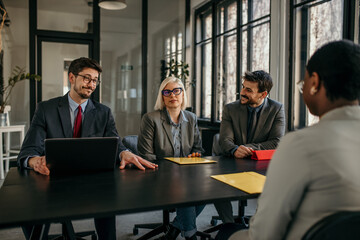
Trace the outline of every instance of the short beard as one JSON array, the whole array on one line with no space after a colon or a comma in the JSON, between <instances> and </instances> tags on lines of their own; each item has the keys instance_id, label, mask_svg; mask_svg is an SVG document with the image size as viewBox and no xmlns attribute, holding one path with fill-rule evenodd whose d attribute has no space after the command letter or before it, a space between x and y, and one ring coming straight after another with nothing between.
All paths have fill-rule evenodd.
<instances>
[{"instance_id":1,"label":"short beard","mask_svg":"<svg viewBox=\"0 0 360 240\"><path fill-rule=\"evenodd\" d=\"M89 99L91 95L92 94L88 95L81 93L81 91L79 91L79 89L75 86L74 85L74 90L81 98L85 99Z\"/></svg>"},{"instance_id":2,"label":"short beard","mask_svg":"<svg viewBox=\"0 0 360 240\"><path fill-rule=\"evenodd\" d=\"M246 105L257 104L257 102L254 102L250 99L245 96L241 95L241 99L242 98L249 100L245 103L241 103L242 105Z\"/></svg>"},{"instance_id":3,"label":"short beard","mask_svg":"<svg viewBox=\"0 0 360 240\"><path fill-rule=\"evenodd\" d=\"M241 95L241 98L247 99L248 101L248 102L244 103L239 102L243 105L249 105L249 101L249 100L250 99L245 96ZM240 100L241 100L241 99L240 98Z\"/></svg>"}]
</instances>

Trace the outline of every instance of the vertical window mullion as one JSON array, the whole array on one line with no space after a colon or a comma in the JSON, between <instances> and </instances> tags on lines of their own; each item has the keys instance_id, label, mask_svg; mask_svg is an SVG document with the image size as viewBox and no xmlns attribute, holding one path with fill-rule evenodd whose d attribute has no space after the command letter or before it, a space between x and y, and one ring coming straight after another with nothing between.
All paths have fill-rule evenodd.
<instances>
[{"instance_id":1,"label":"vertical window mullion","mask_svg":"<svg viewBox=\"0 0 360 240\"><path fill-rule=\"evenodd\" d=\"M309 36L308 32L309 20L309 11L308 7L304 6L301 10L301 22L302 20L301 29L301 39L302 39L300 47L301 51L300 66L300 70L301 78L299 79L304 79L304 76L305 68L308 56L308 50ZM306 126L306 107L302 97L298 100L300 100L299 113L300 119L299 124L299 128L302 128Z\"/></svg>"},{"instance_id":2,"label":"vertical window mullion","mask_svg":"<svg viewBox=\"0 0 360 240\"><path fill-rule=\"evenodd\" d=\"M355 35L355 17L356 1L354 0L344 0L343 25L343 37L344 39L348 39L352 41L354 41Z\"/></svg>"},{"instance_id":3,"label":"vertical window mullion","mask_svg":"<svg viewBox=\"0 0 360 240\"><path fill-rule=\"evenodd\" d=\"M239 99L240 95L241 87L241 83L242 63L242 58L241 54L242 46L242 29L240 28L242 20L242 5L240 0L237 0L237 45L237 63L236 72L237 70L236 77L236 83L237 81L236 88L237 89L236 94L237 94L236 99Z\"/></svg>"},{"instance_id":4,"label":"vertical window mullion","mask_svg":"<svg viewBox=\"0 0 360 240\"><path fill-rule=\"evenodd\" d=\"M227 75L228 70L227 66L227 62L226 60L228 55L227 48L227 38L226 34L222 36L223 38L223 46L222 44L223 52L222 66L223 72L223 81L222 84L224 85L219 87L224 87L221 98L226 99L223 95L225 94L226 95L228 91L227 88L228 88ZM228 29L228 6L230 5L225 5L224 8L224 31L227 31ZM216 117L216 119L219 119L220 115L218 112L219 117ZM219 92L218 90L217 92ZM223 103L224 105L224 102ZM219 107L220 109L220 106Z\"/></svg>"},{"instance_id":5,"label":"vertical window mullion","mask_svg":"<svg viewBox=\"0 0 360 240\"><path fill-rule=\"evenodd\" d=\"M216 39L217 27L216 29L217 22L216 5L217 4L213 2L212 7L212 43L211 41L212 47L212 64L211 68L212 70L211 77L212 87L211 94L212 92L211 101L211 120L210 118L211 123L215 123L215 117L216 97L216 49Z\"/></svg>"},{"instance_id":6,"label":"vertical window mullion","mask_svg":"<svg viewBox=\"0 0 360 240\"><path fill-rule=\"evenodd\" d=\"M204 92L205 94L204 87L204 73L202 69L200 69L201 88L201 93L200 102L201 110L204 103ZM205 19L204 15L202 15L201 22L201 39L202 41L205 37ZM201 54L200 58L201 62L201 66L205 65L204 64L205 48L205 44L201 43L201 48L200 52ZM200 112L201 117L205 117L203 115L203 111L200 111Z\"/></svg>"},{"instance_id":7,"label":"vertical window mullion","mask_svg":"<svg viewBox=\"0 0 360 240\"><path fill-rule=\"evenodd\" d=\"M204 72L201 68L200 70L201 88L201 93L200 102L201 110L204 103L204 92L205 94L204 87ZM201 57L200 55L201 62L201 66L205 65L204 64L205 48L205 44L202 44L201 47ZM200 116L204 118L203 111L200 111Z\"/></svg>"},{"instance_id":8,"label":"vertical window mullion","mask_svg":"<svg viewBox=\"0 0 360 240\"><path fill-rule=\"evenodd\" d=\"M252 51L253 48L252 43L252 24L249 24L247 28L247 36L248 40L247 41L247 69L248 71L252 71ZM248 0L248 22L252 21L253 17L252 14L253 4L253 0Z\"/></svg>"}]
</instances>

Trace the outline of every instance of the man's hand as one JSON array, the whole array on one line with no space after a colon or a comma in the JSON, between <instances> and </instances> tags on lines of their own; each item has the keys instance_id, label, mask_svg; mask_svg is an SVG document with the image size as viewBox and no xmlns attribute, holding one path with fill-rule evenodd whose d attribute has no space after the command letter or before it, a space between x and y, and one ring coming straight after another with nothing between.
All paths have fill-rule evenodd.
<instances>
[{"instance_id":1,"label":"man's hand","mask_svg":"<svg viewBox=\"0 0 360 240\"><path fill-rule=\"evenodd\" d=\"M41 174L45 175L49 175L50 173L50 171L46 165L46 160L45 156L35 156L37 157L33 157L28 160L28 164L30 168L31 168L35 171Z\"/></svg>"},{"instance_id":2,"label":"man's hand","mask_svg":"<svg viewBox=\"0 0 360 240\"><path fill-rule=\"evenodd\" d=\"M193 153L188 155L187 157L189 158L194 157L201 157L201 153L197 152L193 152Z\"/></svg>"},{"instance_id":3,"label":"man's hand","mask_svg":"<svg viewBox=\"0 0 360 240\"><path fill-rule=\"evenodd\" d=\"M124 169L127 165L132 164L133 164L138 168L141 170L145 170L145 168L147 168L154 169L158 167L158 165L150 162L134 154L129 151L122 151L120 155L121 159L120 165L120 169Z\"/></svg>"},{"instance_id":4,"label":"man's hand","mask_svg":"<svg viewBox=\"0 0 360 240\"><path fill-rule=\"evenodd\" d=\"M253 149L242 145L240 145L234 153L234 157L237 158L245 158L252 155L252 153Z\"/></svg>"}]
</instances>

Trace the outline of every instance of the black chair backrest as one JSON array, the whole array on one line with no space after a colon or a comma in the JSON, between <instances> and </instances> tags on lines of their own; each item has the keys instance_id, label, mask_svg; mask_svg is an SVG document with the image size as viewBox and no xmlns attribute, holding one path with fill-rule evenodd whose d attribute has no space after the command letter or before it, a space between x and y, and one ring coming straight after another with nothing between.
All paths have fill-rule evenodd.
<instances>
[{"instance_id":1,"label":"black chair backrest","mask_svg":"<svg viewBox=\"0 0 360 240\"><path fill-rule=\"evenodd\" d=\"M126 148L127 148L133 153L138 155L137 145L138 141L138 136L136 135L127 135L129 136L125 136L122 140L122 142Z\"/></svg>"},{"instance_id":2,"label":"black chair backrest","mask_svg":"<svg viewBox=\"0 0 360 240\"><path fill-rule=\"evenodd\" d=\"M337 240L342 239L340 240L346 239L344 240L360 239L360 212L350 212L344 211L346 212L338 212L324 218L312 226L303 237L302 240Z\"/></svg>"},{"instance_id":3,"label":"black chair backrest","mask_svg":"<svg viewBox=\"0 0 360 240\"><path fill-rule=\"evenodd\" d=\"M219 144L219 133L216 133L213 137L212 151L212 155L215 156L217 156L221 155L222 151Z\"/></svg>"}]
</instances>

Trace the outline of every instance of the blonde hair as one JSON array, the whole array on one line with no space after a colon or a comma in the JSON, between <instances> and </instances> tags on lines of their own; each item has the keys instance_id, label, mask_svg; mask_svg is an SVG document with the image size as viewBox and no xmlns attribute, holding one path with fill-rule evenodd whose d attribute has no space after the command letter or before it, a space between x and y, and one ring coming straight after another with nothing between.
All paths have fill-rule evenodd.
<instances>
[{"instance_id":1,"label":"blonde hair","mask_svg":"<svg viewBox=\"0 0 360 240\"><path fill-rule=\"evenodd\" d=\"M181 107L182 110L185 110L187 103L187 97L185 88L183 82L179 79L175 77L167 77L167 78L163 80L159 88L157 99L154 108L154 110L162 110L165 106L163 99L162 92L167 84L173 82L179 84L180 86L183 90L183 101Z\"/></svg>"}]
</instances>

